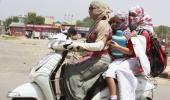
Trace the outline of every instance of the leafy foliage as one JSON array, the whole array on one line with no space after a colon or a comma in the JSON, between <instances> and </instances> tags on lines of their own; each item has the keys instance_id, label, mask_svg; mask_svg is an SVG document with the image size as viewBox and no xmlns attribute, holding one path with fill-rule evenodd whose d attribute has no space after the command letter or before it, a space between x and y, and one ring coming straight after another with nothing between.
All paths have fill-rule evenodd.
<instances>
[{"instance_id":1,"label":"leafy foliage","mask_svg":"<svg viewBox=\"0 0 170 100\"><path fill-rule=\"evenodd\" d=\"M78 26L85 27L89 27L95 22L89 17L87 17L83 19L83 21L78 20L77 23Z\"/></svg>"},{"instance_id":2,"label":"leafy foliage","mask_svg":"<svg viewBox=\"0 0 170 100\"><path fill-rule=\"evenodd\" d=\"M7 31L9 29L9 25L13 22L19 22L19 21L18 17L14 16L15 17L11 17L7 18L4 22L5 30Z\"/></svg>"},{"instance_id":3,"label":"leafy foliage","mask_svg":"<svg viewBox=\"0 0 170 100\"><path fill-rule=\"evenodd\" d=\"M159 38L164 39L165 39L167 35L170 35L170 27L163 25L161 25L157 27L154 27L154 30L156 34L157 34Z\"/></svg>"},{"instance_id":4,"label":"leafy foliage","mask_svg":"<svg viewBox=\"0 0 170 100\"><path fill-rule=\"evenodd\" d=\"M25 19L25 22L23 23L28 24L35 24L33 25L37 24L35 25L40 25L44 24L45 20L45 18L41 16L37 16L36 13L28 13L28 14Z\"/></svg>"},{"instance_id":5,"label":"leafy foliage","mask_svg":"<svg viewBox=\"0 0 170 100\"><path fill-rule=\"evenodd\" d=\"M12 19L13 22L19 22L19 21L18 17L14 16Z\"/></svg>"},{"instance_id":6,"label":"leafy foliage","mask_svg":"<svg viewBox=\"0 0 170 100\"><path fill-rule=\"evenodd\" d=\"M41 16L37 16L36 19L35 23L39 25L40 25L44 24L45 20L45 18Z\"/></svg>"}]
</instances>

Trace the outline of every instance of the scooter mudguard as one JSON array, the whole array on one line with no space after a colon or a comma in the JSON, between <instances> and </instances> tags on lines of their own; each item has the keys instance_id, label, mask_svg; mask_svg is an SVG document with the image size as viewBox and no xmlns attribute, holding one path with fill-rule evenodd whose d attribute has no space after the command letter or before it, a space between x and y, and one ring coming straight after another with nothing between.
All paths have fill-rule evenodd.
<instances>
[{"instance_id":1,"label":"scooter mudguard","mask_svg":"<svg viewBox=\"0 0 170 100\"><path fill-rule=\"evenodd\" d=\"M141 98L150 97L154 94L152 94L152 90L156 88L153 82L150 82L152 81L147 78L148 77L143 76L139 76L137 77L138 83L138 85L136 91L136 98Z\"/></svg>"},{"instance_id":2,"label":"scooter mudguard","mask_svg":"<svg viewBox=\"0 0 170 100\"><path fill-rule=\"evenodd\" d=\"M43 98L45 98L43 93L42 93L40 88L38 88L40 87L35 84L37 83L28 83L24 84L20 86L9 92L8 92L7 96L9 97L7 98L33 98L37 100L46 100Z\"/></svg>"}]
</instances>

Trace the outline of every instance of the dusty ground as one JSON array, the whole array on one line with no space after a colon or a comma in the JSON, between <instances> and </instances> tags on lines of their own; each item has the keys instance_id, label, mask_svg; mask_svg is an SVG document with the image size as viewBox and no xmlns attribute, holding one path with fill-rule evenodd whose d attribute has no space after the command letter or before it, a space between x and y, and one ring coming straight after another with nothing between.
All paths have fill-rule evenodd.
<instances>
[{"instance_id":1,"label":"dusty ground","mask_svg":"<svg viewBox=\"0 0 170 100\"><path fill-rule=\"evenodd\" d=\"M23 39L5 40L0 39L0 100L9 100L6 96L7 92L22 84L30 81L29 78L29 74L31 67L32 66L34 65L43 57L50 51L47 47L48 40L37 40L27 39L21 38ZM162 79L158 78L158 80L159 84L164 85L170 84L169 80L165 79ZM158 93L159 95L159 92Z\"/></svg>"},{"instance_id":2,"label":"dusty ground","mask_svg":"<svg viewBox=\"0 0 170 100\"><path fill-rule=\"evenodd\" d=\"M11 90L15 87L26 82L29 82L29 73L32 65L33 66L35 64L44 56L49 52L49 49L47 49L47 40L36 40L26 39L22 39L20 40L0 40L0 100L8 100L6 97L7 92Z\"/></svg>"}]
</instances>

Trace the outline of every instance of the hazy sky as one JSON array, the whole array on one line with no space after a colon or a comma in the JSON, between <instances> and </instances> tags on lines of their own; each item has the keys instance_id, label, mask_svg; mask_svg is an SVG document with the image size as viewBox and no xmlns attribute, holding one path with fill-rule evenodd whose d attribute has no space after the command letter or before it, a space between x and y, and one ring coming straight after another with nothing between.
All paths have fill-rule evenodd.
<instances>
[{"instance_id":1,"label":"hazy sky","mask_svg":"<svg viewBox=\"0 0 170 100\"><path fill-rule=\"evenodd\" d=\"M27 12L35 12L38 14L36 15L47 16L54 16L57 22L57 20L63 21L65 14L67 17L72 15L75 17L73 18L79 19L81 20L87 16L88 16L88 9L89 5L92 0L0 0L0 19L3 20L10 16L23 15L27 14ZM139 5L143 7L144 7L146 13L153 17L153 24L157 26L158 25L166 25L170 26L170 0L103 0L106 1L114 12L119 10L122 11L128 12L128 9L132 7L132 6Z\"/></svg>"}]
</instances>

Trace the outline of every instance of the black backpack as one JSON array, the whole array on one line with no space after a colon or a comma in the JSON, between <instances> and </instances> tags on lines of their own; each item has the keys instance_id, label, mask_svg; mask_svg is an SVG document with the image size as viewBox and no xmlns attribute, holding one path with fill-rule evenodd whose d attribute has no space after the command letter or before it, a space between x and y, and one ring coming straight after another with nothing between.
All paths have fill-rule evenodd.
<instances>
[{"instance_id":1,"label":"black backpack","mask_svg":"<svg viewBox=\"0 0 170 100\"><path fill-rule=\"evenodd\" d=\"M150 71L151 76L155 77L161 74L165 69L167 65L167 54L163 49L161 46L160 42L158 40L155 36L153 36L151 32L147 30L143 29L142 29L138 32L139 36L140 34L141 36L143 31L147 31L149 33L150 37L150 43L151 41L150 49L151 50L147 51L147 55L149 56L151 71L151 73Z\"/></svg>"}]
</instances>

